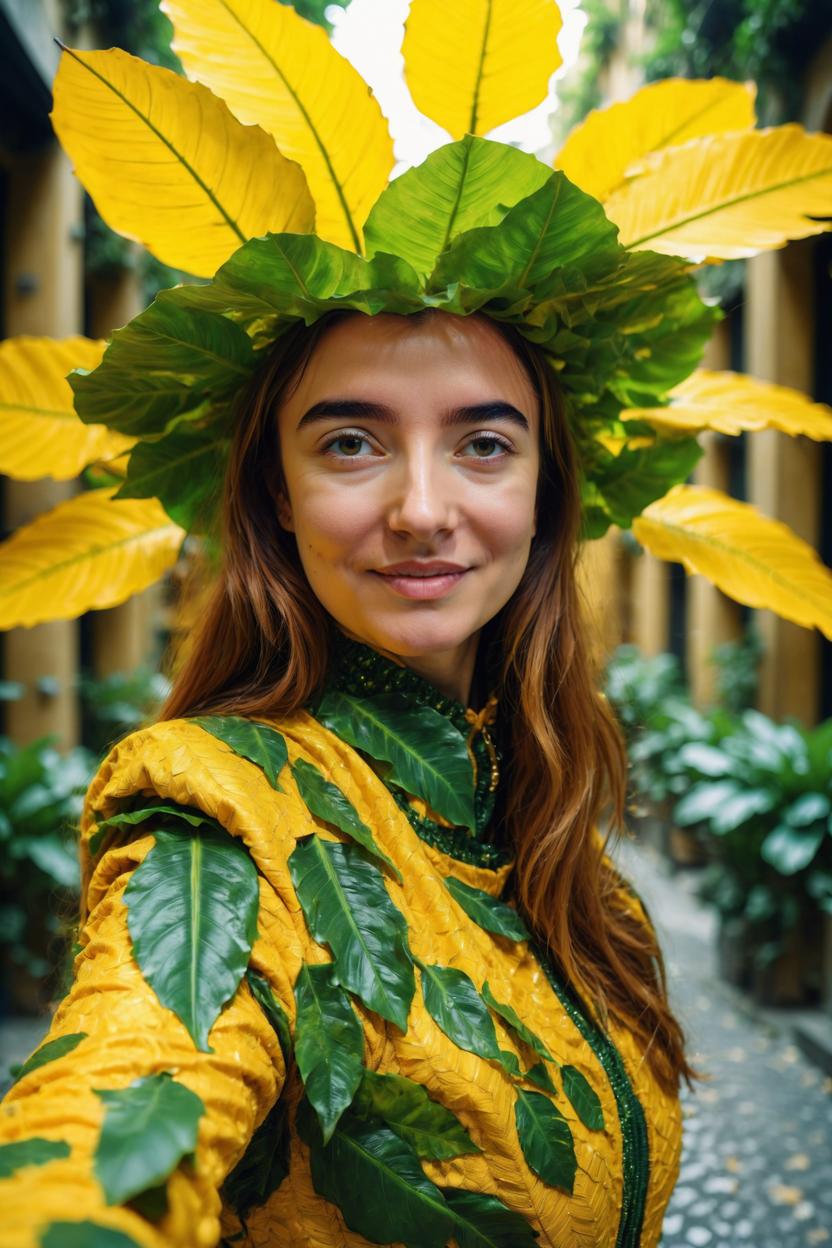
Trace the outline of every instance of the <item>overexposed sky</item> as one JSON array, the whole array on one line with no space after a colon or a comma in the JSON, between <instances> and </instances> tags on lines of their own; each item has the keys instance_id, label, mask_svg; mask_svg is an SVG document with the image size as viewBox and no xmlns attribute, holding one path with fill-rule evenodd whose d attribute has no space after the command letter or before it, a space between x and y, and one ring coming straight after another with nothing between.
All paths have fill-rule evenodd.
<instances>
[{"instance_id":1,"label":"overexposed sky","mask_svg":"<svg viewBox=\"0 0 832 1248\"><path fill-rule=\"evenodd\" d=\"M397 161L393 176L423 161L429 153L449 139L447 132L421 114L413 103L404 80L401 47L409 0L352 0L347 10L334 6L327 11L334 26L332 41L337 50L351 62L370 86L390 124ZM534 110L495 129L489 136L507 143L517 143L526 151L540 153L552 143L548 120L557 107L555 88L564 73L575 61L586 18L577 0L559 0L563 24L558 41L564 64L553 76L548 97Z\"/></svg>"}]
</instances>

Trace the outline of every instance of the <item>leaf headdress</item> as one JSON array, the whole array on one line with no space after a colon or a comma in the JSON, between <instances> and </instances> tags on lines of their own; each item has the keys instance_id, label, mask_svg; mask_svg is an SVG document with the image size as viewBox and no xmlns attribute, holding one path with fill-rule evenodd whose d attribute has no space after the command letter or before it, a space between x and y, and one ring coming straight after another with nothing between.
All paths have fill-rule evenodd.
<instances>
[{"instance_id":1,"label":"leaf headdress","mask_svg":"<svg viewBox=\"0 0 832 1248\"><path fill-rule=\"evenodd\" d=\"M586 538L629 525L647 549L707 576L730 596L832 634L832 575L795 533L718 491L684 484L700 454L697 434L774 428L819 439L832 439L832 411L792 391L739 376L696 369L719 312L701 300L692 274L697 265L754 254L830 228L832 212L832 138L791 125L755 130L754 86L723 80L667 80L641 89L630 101L591 113L571 134L552 166L484 134L540 103L558 65L559 12L553 0L470 0L458 5L412 0L403 47L406 77L416 103L452 140L392 182L393 148L381 109L354 68L334 50L324 32L274 0L162 0L188 80L119 51L64 50L54 89L54 128L105 222L164 261L209 281L166 289L108 343L15 339L0 346L6 369L0 392L7 428L0 470L12 476L72 477L86 464L105 462L120 482L66 501L0 546L0 627L32 624L116 604L147 585L175 560L184 532L203 522L222 478L235 396L283 331L337 309L408 314L427 307L506 322L543 349L559 379L580 457Z\"/></svg>"}]
</instances>

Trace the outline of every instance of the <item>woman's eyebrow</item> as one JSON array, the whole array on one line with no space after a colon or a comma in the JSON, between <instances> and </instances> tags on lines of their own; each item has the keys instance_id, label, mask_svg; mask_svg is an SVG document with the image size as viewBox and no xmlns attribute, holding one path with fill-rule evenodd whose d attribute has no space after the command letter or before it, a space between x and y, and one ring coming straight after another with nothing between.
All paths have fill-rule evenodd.
<instances>
[{"instance_id":1,"label":"woman's eyebrow","mask_svg":"<svg viewBox=\"0 0 832 1248\"><path fill-rule=\"evenodd\" d=\"M393 425L398 423L398 414L387 405L345 398L322 400L312 405L301 418L297 426L298 430L317 421L334 418L370 419ZM498 419L508 420L528 432L529 426L527 418L513 405L503 401L493 401L477 404L460 406L449 409L444 413L441 422L443 426L478 423Z\"/></svg>"}]
</instances>

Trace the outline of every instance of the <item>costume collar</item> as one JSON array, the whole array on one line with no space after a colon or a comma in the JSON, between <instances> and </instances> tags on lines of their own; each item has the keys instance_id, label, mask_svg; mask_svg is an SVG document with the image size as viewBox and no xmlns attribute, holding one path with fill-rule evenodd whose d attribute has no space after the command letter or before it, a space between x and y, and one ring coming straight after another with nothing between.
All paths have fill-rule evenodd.
<instances>
[{"instance_id":1,"label":"costume collar","mask_svg":"<svg viewBox=\"0 0 832 1248\"><path fill-rule=\"evenodd\" d=\"M476 818L476 833L446 825L444 821L433 817L418 793L409 797L393 786L387 787L422 839L454 857L474 865L497 868L510 860L510 855L493 841L494 829L490 827L499 783L501 756L495 737L498 700L493 692L479 710L465 707L461 702L445 694L418 673L366 644L346 635L340 629L332 628L330 656L324 692L335 690L366 698L398 697L408 704L430 707L450 721L465 740L471 764Z\"/></svg>"}]
</instances>

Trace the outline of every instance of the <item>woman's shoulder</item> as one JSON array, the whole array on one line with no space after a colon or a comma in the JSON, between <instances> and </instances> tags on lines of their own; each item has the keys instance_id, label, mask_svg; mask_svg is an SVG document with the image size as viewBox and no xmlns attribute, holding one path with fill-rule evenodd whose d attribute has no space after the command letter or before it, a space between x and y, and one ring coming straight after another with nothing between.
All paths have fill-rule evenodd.
<instances>
[{"instance_id":1,"label":"woman's shoulder","mask_svg":"<svg viewBox=\"0 0 832 1248\"><path fill-rule=\"evenodd\" d=\"M293 780L298 761L314 752L325 775L330 769L326 746L326 731L304 711L282 720L257 720L231 715L196 716L154 722L130 733L114 745L99 767L87 790L81 826L82 850L96 856L113 828L141 825L140 814L159 823L173 817L201 816L244 840L253 853L279 850L283 838L288 852L297 838L299 822L306 823L311 818Z\"/></svg>"}]
</instances>

